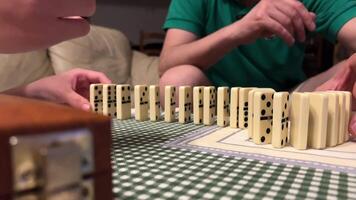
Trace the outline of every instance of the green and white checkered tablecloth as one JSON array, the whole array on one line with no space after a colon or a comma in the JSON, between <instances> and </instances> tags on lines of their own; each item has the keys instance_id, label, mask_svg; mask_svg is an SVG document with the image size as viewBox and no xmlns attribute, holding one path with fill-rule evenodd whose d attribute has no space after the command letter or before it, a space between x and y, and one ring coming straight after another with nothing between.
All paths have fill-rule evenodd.
<instances>
[{"instance_id":1,"label":"green and white checkered tablecloth","mask_svg":"<svg viewBox=\"0 0 356 200\"><path fill-rule=\"evenodd\" d=\"M202 127L191 124L185 124L158 122L137 122L133 120L119 121L113 119L113 145L112 156L114 195L117 199L224 199L342 199L356 199L356 175L325 170L297 166L272 163L244 158L238 158L198 151L175 148L164 146L167 142L173 141L187 133Z\"/></svg>"}]
</instances>

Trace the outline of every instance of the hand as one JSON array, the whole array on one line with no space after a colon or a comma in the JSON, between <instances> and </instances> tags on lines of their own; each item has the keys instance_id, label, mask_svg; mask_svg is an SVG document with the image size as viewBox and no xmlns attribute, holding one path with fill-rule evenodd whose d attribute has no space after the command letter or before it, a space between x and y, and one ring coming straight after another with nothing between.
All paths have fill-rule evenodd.
<instances>
[{"instance_id":1,"label":"hand","mask_svg":"<svg viewBox=\"0 0 356 200\"><path fill-rule=\"evenodd\" d=\"M356 112L356 53L348 59L348 64L343 67L340 71L336 73L334 77L327 81L316 89L318 91L332 90L341 91L348 91L352 92L353 97L353 101L352 110ZM356 134L356 114L353 114L352 118L349 125L349 130L355 138Z\"/></svg>"},{"instance_id":2,"label":"hand","mask_svg":"<svg viewBox=\"0 0 356 200\"><path fill-rule=\"evenodd\" d=\"M111 82L103 73L97 72L81 69L75 69L58 75L47 77L32 83L24 87L22 90L25 94L25 95L33 98L37 98L70 105L70 106L84 110L90 110L90 104L88 100L89 94L90 84L97 83L109 84Z\"/></svg>"},{"instance_id":3,"label":"hand","mask_svg":"<svg viewBox=\"0 0 356 200\"><path fill-rule=\"evenodd\" d=\"M47 47L65 40L82 36L88 33L90 27L88 21L79 16L87 17L92 15L95 11L95 0L12 0L0 0L0 25L1 29L0 34L0 53L14 53L28 51Z\"/></svg>"},{"instance_id":4,"label":"hand","mask_svg":"<svg viewBox=\"0 0 356 200\"><path fill-rule=\"evenodd\" d=\"M296 39L301 42L305 41L306 37L306 30L310 31L314 31L316 27L315 22L315 14L308 11L300 1L296 0L261 0L245 17L233 24L235 30L239 30L235 37L241 38L241 44L247 44L255 41L257 38L270 37L275 35L283 39L287 44L292 45Z\"/></svg>"}]
</instances>

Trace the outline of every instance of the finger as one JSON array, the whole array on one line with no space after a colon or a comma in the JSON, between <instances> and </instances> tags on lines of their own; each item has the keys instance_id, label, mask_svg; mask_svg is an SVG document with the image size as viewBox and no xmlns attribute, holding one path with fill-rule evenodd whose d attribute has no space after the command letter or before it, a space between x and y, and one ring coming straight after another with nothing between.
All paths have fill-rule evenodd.
<instances>
[{"instance_id":1,"label":"finger","mask_svg":"<svg viewBox=\"0 0 356 200\"><path fill-rule=\"evenodd\" d=\"M288 18L284 20L288 20L290 22L290 26L292 26L294 30L293 35L294 33L295 38L297 38L299 42L304 42L306 37L305 34L305 27L301 17L298 13L299 12L293 11L290 14L290 11L291 9L287 6L281 6L276 8L278 9L277 10L282 13Z\"/></svg>"},{"instance_id":2,"label":"finger","mask_svg":"<svg viewBox=\"0 0 356 200\"><path fill-rule=\"evenodd\" d=\"M78 69L77 73L78 77L80 76L84 77L91 83L98 83L107 84L111 84L112 82L106 75L100 72L92 71L93 70Z\"/></svg>"},{"instance_id":3,"label":"finger","mask_svg":"<svg viewBox=\"0 0 356 200\"><path fill-rule=\"evenodd\" d=\"M287 2L283 4L282 3L278 3L277 2L276 7L287 15L292 19L300 18L303 24L309 31L314 31L315 29L315 19L313 19L313 17L301 2L297 1L288 1L290 0L284 2Z\"/></svg>"},{"instance_id":4,"label":"finger","mask_svg":"<svg viewBox=\"0 0 356 200\"><path fill-rule=\"evenodd\" d=\"M85 111L89 111L90 109L90 104L88 100L77 93L74 90L68 93L67 93L64 99L66 104L67 104L75 108L77 108Z\"/></svg>"},{"instance_id":5,"label":"finger","mask_svg":"<svg viewBox=\"0 0 356 200\"><path fill-rule=\"evenodd\" d=\"M46 10L52 13L50 13L50 14L56 17L60 17L79 16L83 16L87 17L91 16L95 13L96 7L96 1L94 0L51 0L53 1L48 1L48 4L44 4L46 5Z\"/></svg>"},{"instance_id":6,"label":"finger","mask_svg":"<svg viewBox=\"0 0 356 200\"><path fill-rule=\"evenodd\" d=\"M283 27L280 23L271 18L264 20L262 26L264 26L265 30L268 30L268 32L271 32L279 37L285 41L288 45L292 45L295 41L295 40L291 34L290 34L288 30Z\"/></svg>"},{"instance_id":7,"label":"finger","mask_svg":"<svg viewBox=\"0 0 356 200\"><path fill-rule=\"evenodd\" d=\"M290 17L286 15L282 12L277 9L274 9L269 15L270 17L281 24L291 35L295 36L294 34L295 28L294 30L292 19L288 18Z\"/></svg>"}]
</instances>

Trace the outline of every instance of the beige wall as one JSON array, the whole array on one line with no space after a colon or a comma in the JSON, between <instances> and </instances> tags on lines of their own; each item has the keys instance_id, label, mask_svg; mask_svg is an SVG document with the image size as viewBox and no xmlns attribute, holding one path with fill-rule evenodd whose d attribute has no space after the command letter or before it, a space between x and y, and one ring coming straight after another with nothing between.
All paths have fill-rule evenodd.
<instances>
[{"instance_id":1,"label":"beige wall","mask_svg":"<svg viewBox=\"0 0 356 200\"><path fill-rule=\"evenodd\" d=\"M115 28L121 31L128 36L131 42L138 45L139 38L139 34L140 30L151 31L155 32L162 31L161 27L164 22L170 1L168 0L97 0L97 11L95 15L92 19L93 24L105 26Z\"/></svg>"}]
</instances>

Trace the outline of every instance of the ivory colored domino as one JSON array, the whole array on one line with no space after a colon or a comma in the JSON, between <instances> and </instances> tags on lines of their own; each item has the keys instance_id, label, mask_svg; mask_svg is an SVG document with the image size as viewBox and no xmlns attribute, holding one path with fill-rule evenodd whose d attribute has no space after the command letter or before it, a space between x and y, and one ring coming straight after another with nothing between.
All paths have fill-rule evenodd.
<instances>
[{"instance_id":1,"label":"ivory colored domino","mask_svg":"<svg viewBox=\"0 0 356 200\"><path fill-rule=\"evenodd\" d=\"M138 121L147 121L148 119L148 98L149 94L148 87L147 85L136 85L134 89L135 103L135 119Z\"/></svg>"},{"instance_id":2,"label":"ivory colored domino","mask_svg":"<svg viewBox=\"0 0 356 200\"><path fill-rule=\"evenodd\" d=\"M239 128L246 129L247 129L249 124L248 123L248 111L249 107L248 96L249 91L250 91L254 88L240 88L239 93Z\"/></svg>"},{"instance_id":3,"label":"ivory colored domino","mask_svg":"<svg viewBox=\"0 0 356 200\"><path fill-rule=\"evenodd\" d=\"M203 116L203 123L206 125L212 125L214 122L214 118L216 114L216 91L215 87L204 87L204 102L203 109L204 107Z\"/></svg>"},{"instance_id":4,"label":"ivory colored domino","mask_svg":"<svg viewBox=\"0 0 356 200\"><path fill-rule=\"evenodd\" d=\"M339 125L339 116L340 118L339 109L339 97L337 93L331 92L327 92L325 93L328 97L328 117L327 122L328 120L327 127L327 133L326 146L328 147L332 147L336 146L338 142Z\"/></svg>"},{"instance_id":5,"label":"ivory colored domino","mask_svg":"<svg viewBox=\"0 0 356 200\"><path fill-rule=\"evenodd\" d=\"M309 113L308 142L308 146L315 149L322 149L326 147L327 128L328 126L328 99L327 95L320 93L308 93L309 97Z\"/></svg>"},{"instance_id":6,"label":"ivory colored domino","mask_svg":"<svg viewBox=\"0 0 356 200\"><path fill-rule=\"evenodd\" d=\"M274 92L267 90L266 91L262 90L257 90L254 94L254 102L253 115L254 113L253 122L253 142L256 144L271 144L272 134L273 112L273 96Z\"/></svg>"},{"instance_id":7,"label":"ivory colored domino","mask_svg":"<svg viewBox=\"0 0 356 200\"><path fill-rule=\"evenodd\" d=\"M289 111L290 107L289 98L289 93L287 92L278 92L274 94L273 103L273 115L272 136L272 146L276 148L281 148L287 145L289 141L289 135L288 137L289 129Z\"/></svg>"},{"instance_id":8,"label":"ivory colored domino","mask_svg":"<svg viewBox=\"0 0 356 200\"><path fill-rule=\"evenodd\" d=\"M187 123L191 121L192 105L192 87L188 86L183 86L179 88L179 123L183 123L181 124Z\"/></svg>"},{"instance_id":9,"label":"ivory colored domino","mask_svg":"<svg viewBox=\"0 0 356 200\"><path fill-rule=\"evenodd\" d=\"M194 87L193 90L193 118L194 124L202 124L203 122L203 110L204 92L204 87L200 86L198 87Z\"/></svg>"},{"instance_id":10,"label":"ivory colored domino","mask_svg":"<svg viewBox=\"0 0 356 200\"><path fill-rule=\"evenodd\" d=\"M149 113L150 121L159 121L160 119L161 114L160 109L160 99L159 90L159 86L155 85L151 85L149 88Z\"/></svg>"},{"instance_id":11,"label":"ivory colored domino","mask_svg":"<svg viewBox=\"0 0 356 200\"><path fill-rule=\"evenodd\" d=\"M291 100L290 119L291 123L290 134L290 142L293 147L299 150L303 150L307 149L308 139L308 134L309 112L309 98L308 94L295 92L291 94Z\"/></svg>"},{"instance_id":12,"label":"ivory colored domino","mask_svg":"<svg viewBox=\"0 0 356 200\"><path fill-rule=\"evenodd\" d=\"M90 103L92 111L96 113L101 114L103 113L103 84L91 84L90 87Z\"/></svg>"},{"instance_id":13,"label":"ivory colored domino","mask_svg":"<svg viewBox=\"0 0 356 200\"><path fill-rule=\"evenodd\" d=\"M116 99L116 85L114 84L104 84L103 87L103 114L110 117L117 117L117 113L116 104L117 104Z\"/></svg>"},{"instance_id":14,"label":"ivory colored domino","mask_svg":"<svg viewBox=\"0 0 356 200\"><path fill-rule=\"evenodd\" d=\"M253 114L254 106L254 93L257 91L264 91L275 92L275 90L268 88L253 88L253 89L249 91L248 96L248 124L251 124L251 126L248 126L248 134L249 138L253 138L254 130L253 132L254 125L253 127L254 117L254 112Z\"/></svg>"},{"instance_id":15,"label":"ivory colored domino","mask_svg":"<svg viewBox=\"0 0 356 200\"><path fill-rule=\"evenodd\" d=\"M339 145L344 143L345 139L345 132L347 132L347 130L345 126L346 122L346 94L342 92L337 92L337 93L339 96L339 115L340 113L339 122L338 140L337 144Z\"/></svg>"},{"instance_id":16,"label":"ivory colored domino","mask_svg":"<svg viewBox=\"0 0 356 200\"><path fill-rule=\"evenodd\" d=\"M230 107L230 127L235 128L239 128L239 119L238 121L239 115L239 88L237 87L235 87L231 89Z\"/></svg>"},{"instance_id":17,"label":"ivory colored domino","mask_svg":"<svg viewBox=\"0 0 356 200\"><path fill-rule=\"evenodd\" d=\"M352 108L352 96L351 92L343 92L345 95L345 107L346 111L345 116L345 133L344 140L345 142L349 141L350 136L349 129L348 129L351 118Z\"/></svg>"},{"instance_id":18,"label":"ivory colored domino","mask_svg":"<svg viewBox=\"0 0 356 200\"><path fill-rule=\"evenodd\" d=\"M249 90L248 97L248 103L249 101L248 108L248 124L252 125L250 126L248 126L248 134L249 138L253 138L253 134L254 134L253 130L254 126L253 127L254 118L253 120L254 115L253 111L254 107L254 94L256 90L254 89L250 91Z\"/></svg>"},{"instance_id":19,"label":"ivory colored domino","mask_svg":"<svg viewBox=\"0 0 356 200\"><path fill-rule=\"evenodd\" d=\"M131 119L131 86L129 85L117 85L116 88L116 92L117 98L116 96L117 104L117 118L121 120Z\"/></svg>"},{"instance_id":20,"label":"ivory colored domino","mask_svg":"<svg viewBox=\"0 0 356 200\"><path fill-rule=\"evenodd\" d=\"M229 111L229 104L230 106L229 97L229 88L227 87L220 87L218 88L217 99L217 125L223 127L228 126L229 122L229 116L230 118Z\"/></svg>"},{"instance_id":21,"label":"ivory colored domino","mask_svg":"<svg viewBox=\"0 0 356 200\"><path fill-rule=\"evenodd\" d=\"M165 121L168 122L174 122L175 120L176 99L176 87L174 86L166 86L165 89L165 113L164 111L165 117Z\"/></svg>"}]
</instances>

